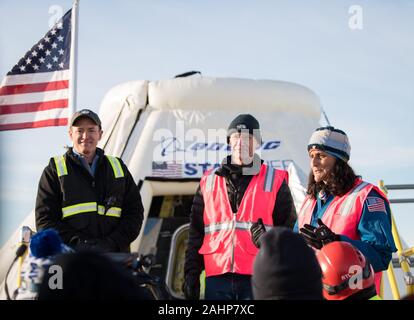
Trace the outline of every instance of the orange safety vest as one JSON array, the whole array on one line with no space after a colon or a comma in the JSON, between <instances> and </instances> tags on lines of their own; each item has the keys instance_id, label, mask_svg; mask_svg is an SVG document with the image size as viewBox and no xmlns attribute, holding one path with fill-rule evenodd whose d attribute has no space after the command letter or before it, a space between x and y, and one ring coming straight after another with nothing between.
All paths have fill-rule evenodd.
<instances>
[{"instance_id":1,"label":"orange safety vest","mask_svg":"<svg viewBox=\"0 0 414 320\"><path fill-rule=\"evenodd\" d=\"M373 189L380 194L380 196L388 202L386 195L377 187L369 183L365 182L361 179L357 178L352 189L348 193L341 197L335 196L324 213L322 220L324 224L337 234L346 236L353 240L361 240L360 236L358 232L358 225L361 218L364 203L369 193ZM303 202L298 217L298 229L302 228L304 224L310 224L311 220L317 201L308 195ZM375 275L376 289L379 294L382 272L377 272Z\"/></svg>"},{"instance_id":2,"label":"orange safety vest","mask_svg":"<svg viewBox=\"0 0 414 320\"><path fill-rule=\"evenodd\" d=\"M278 192L283 181L288 182L288 175L286 171L274 169L262 163L259 173L252 178L245 192L237 213L233 213L228 197L225 178L215 174L216 169L207 171L200 181L200 186L204 201L204 211L203 215L205 236L199 252L204 258L206 276L220 275L228 272L251 275L254 259L258 251L251 239L250 226L261 217L267 229L273 227L273 220L272 216Z\"/></svg>"}]
</instances>

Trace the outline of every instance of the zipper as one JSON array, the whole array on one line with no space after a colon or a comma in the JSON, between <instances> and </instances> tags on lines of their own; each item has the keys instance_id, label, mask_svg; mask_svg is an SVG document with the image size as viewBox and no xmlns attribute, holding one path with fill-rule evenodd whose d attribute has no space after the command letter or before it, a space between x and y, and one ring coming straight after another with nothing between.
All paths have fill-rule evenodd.
<instances>
[{"instance_id":1,"label":"zipper","mask_svg":"<svg viewBox=\"0 0 414 320\"><path fill-rule=\"evenodd\" d=\"M235 246L235 241L236 223L236 217L237 213L233 213L233 217L232 234L232 250L231 267L231 272L234 273L234 264L235 256L234 258Z\"/></svg>"},{"instance_id":2,"label":"zipper","mask_svg":"<svg viewBox=\"0 0 414 320\"><path fill-rule=\"evenodd\" d=\"M231 179L231 177L230 176L228 180L233 192L233 194L232 198L236 212L233 212L232 221L232 248L231 267L231 272L234 273L235 250L235 240L236 224L236 220L238 208L237 197L238 190ZM233 206L232 209L233 211Z\"/></svg>"}]
</instances>

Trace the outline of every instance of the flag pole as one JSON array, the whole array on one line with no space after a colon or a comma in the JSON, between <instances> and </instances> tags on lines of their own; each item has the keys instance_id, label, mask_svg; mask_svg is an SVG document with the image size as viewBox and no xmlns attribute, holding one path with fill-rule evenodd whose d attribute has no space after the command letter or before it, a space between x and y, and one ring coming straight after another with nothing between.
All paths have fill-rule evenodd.
<instances>
[{"instance_id":1,"label":"flag pole","mask_svg":"<svg viewBox=\"0 0 414 320\"><path fill-rule=\"evenodd\" d=\"M69 99L68 120L75 111L76 113L77 95L77 55L78 33L78 18L79 0L74 0L72 8L71 31L71 41L70 64L70 94Z\"/></svg>"}]
</instances>

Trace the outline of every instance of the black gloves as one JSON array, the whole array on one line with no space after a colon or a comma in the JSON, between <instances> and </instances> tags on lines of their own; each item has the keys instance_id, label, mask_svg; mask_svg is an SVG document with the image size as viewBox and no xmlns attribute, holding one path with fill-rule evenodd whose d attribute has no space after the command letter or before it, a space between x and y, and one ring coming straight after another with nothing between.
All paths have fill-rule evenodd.
<instances>
[{"instance_id":1,"label":"black gloves","mask_svg":"<svg viewBox=\"0 0 414 320\"><path fill-rule=\"evenodd\" d=\"M185 298L188 300L199 300L200 294L200 276L198 272L189 272L185 277L182 289L184 293Z\"/></svg>"},{"instance_id":2,"label":"black gloves","mask_svg":"<svg viewBox=\"0 0 414 320\"><path fill-rule=\"evenodd\" d=\"M331 230L318 218L318 227L316 227L306 224L300 230L301 234L309 246L317 249L321 249L323 245L335 241L339 241L339 235L336 234Z\"/></svg>"},{"instance_id":3,"label":"black gloves","mask_svg":"<svg viewBox=\"0 0 414 320\"><path fill-rule=\"evenodd\" d=\"M262 218L259 218L257 222L253 223L250 229L251 233L251 237L254 244L257 248L260 248L260 239L262 235L266 232L266 229L263 223Z\"/></svg>"}]
</instances>

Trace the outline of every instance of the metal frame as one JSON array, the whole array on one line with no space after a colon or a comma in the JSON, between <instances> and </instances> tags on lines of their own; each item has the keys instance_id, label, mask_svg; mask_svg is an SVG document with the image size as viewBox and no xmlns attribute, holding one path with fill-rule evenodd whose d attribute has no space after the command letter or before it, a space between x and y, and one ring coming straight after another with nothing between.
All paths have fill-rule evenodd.
<instances>
[{"instance_id":1,"label":"metal frame","mask_svg":"<svg viewBox=\"0 0 414 320\"><path fill-rule=\"evenodd\" d=\"M179 299L183 299L184 297L178 294L172 288L172 284L173 278L172 280L176 259L176 257L174 253L176 252L175 248L177 247L177 240L182 233L189 229L190 223L186 223L177 228L174 233L171 240L170 250L166 275L166 278L165 276L167 286L170 290L171 295L175 298Z\"/></svg>"},{"instance_id":2,"label":"metal frame","mask_svg":"<svg viewBox=\"0 0 414 320\"><path fill-rule=\"evenodd\" d=\"M395 243L398 250L397 252L399 260L399 263L404 273L404 279L406 286L406 291L407 295L414 295L414 278L410 270L410 266L411 256L414 256L414 247L406 249L403 248L402 244L396 224L390 207L392 223L392 232ZM394 273L394 269L392 261L391 261L387 270L387 275L389 280L392 293L395 300L400 300L400 294L399 290ZM387 195L389 190L409 190L414 189L414 184L390 185L385 185L383 180L380 180L378 185L381 190ZM389 199L390 203L414 203L414 198L408 198L406 199ZM383 282L381 282L381 292L380 296L383 297Z\"/></svg>"}]
</instances>

